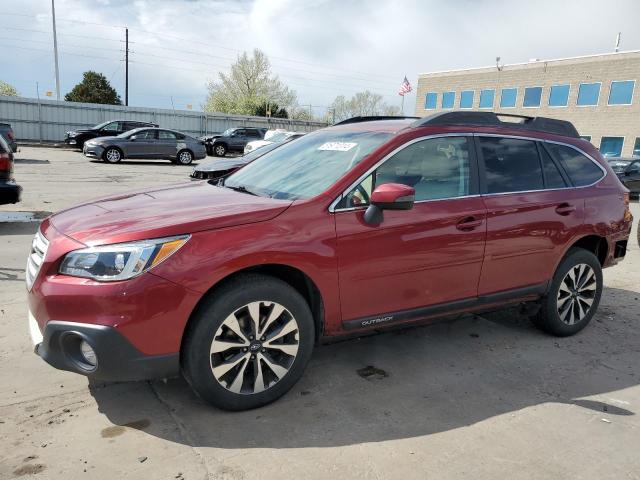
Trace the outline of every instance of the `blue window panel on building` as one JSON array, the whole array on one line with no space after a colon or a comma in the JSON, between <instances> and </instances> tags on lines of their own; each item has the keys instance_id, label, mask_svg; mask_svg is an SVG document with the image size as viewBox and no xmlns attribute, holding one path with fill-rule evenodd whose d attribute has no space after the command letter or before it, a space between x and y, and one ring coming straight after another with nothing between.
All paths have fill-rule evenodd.
<instances>
[{"instance_id":1,"label":"blue window panel on building","mask_svg":"<svg viewBox=\"0 0 640 480\"><path fill-rule=\"evenodd\" d=\"M600 151L603 156L608 157L621 157L624 141L624 137L602 137L600 147Z\"/></svg>"},{"instance_id":2,"label":"blue window panel on building","mask_svg":"<svg viewBox=\"0 0 640 480\"><path fill-rule=\"evenodd\" d=\"M474 91L462 91L460 95L460 108L473 108Z\"/></svg>"},{"instance_id":3,"label":"blue window panel on building","mask_svg":"<svg viewBox=\"0 0 640 480\"><path fill-rule=\"evenodd\" d=\"M608 102L609 105L628 105L632 103L633 91L634 91L635 81L632 80L628 81L612 81L610 91Z\"/></svg>"},{"instance_id":4,"label":"blue window panel on building","mask_svg":"<svg viewBox=\"0 0 640 480\"><path fill-rule=\"evenodd\" d=\"M568 100L570 87L567 83L567 85L553 85L550 90L549 102L549 106L556 107L566 107L568 104Z\"/></svg>"},{"instance_id":5,"label":"blue window panel on building","mask_svg":"<svg viewBox=\"0 0 640 480\"><path fill-rule=\"evenodd\" d=\"M525 107L540 107L541 101L542 91L542 87L527 87L524 94L523 105Z\"/></svg>"},{"instance_id":6,"label":"blue window panel on building","mask_svg":"<svg viewBox=\"0 0 640 480\"><path fill-rule=\"evenodd\" d=\"M584 106L596 106L598 103L601 83L581 83L578 92L577 105Z\"/></svg>"},{"instance_id":7,"label":"blue window panel on building","mask_svg":"<svg viewBox=\"0 0 640 480\"><path fill-rule=\"evenodd\" d=\"M504 88L501 92L501 96L500 107L505 108L511 108L516 106L517 92L517 88Z\"/></svg>"},{"instance_id":8,"label":"blue window panel on building","mask_svg":"<svg viewBox=\"0 0 640 480\"><path fill-rule=\"evenodd\" d=\"M449 92L444 92L442 95L442 100L441 104L443 109L450 109L454 108L455 100L455 94L454 90Z\"/></svg>"},{"instance_id":9,"label":"blue window panel on building","mask_svg":"<svg viewBox=\"0 0 640 480\"><path fill-rule=\"evenodd\" d=\"M436 109L437 105L437 93L431 92L430 92L426 94L425 99L425 109Z\"/></svg>"},{"instance_id":10,"label":"blue window panel on building","mask_svg":"<svg viewBox=\"0 0 640 480\"><path fill-rule=\"evenodd\" d=\"M480 92L479 108L493 108L495 94L495 90L491 89L485 89Z\"/></svg>"}]
</instances>

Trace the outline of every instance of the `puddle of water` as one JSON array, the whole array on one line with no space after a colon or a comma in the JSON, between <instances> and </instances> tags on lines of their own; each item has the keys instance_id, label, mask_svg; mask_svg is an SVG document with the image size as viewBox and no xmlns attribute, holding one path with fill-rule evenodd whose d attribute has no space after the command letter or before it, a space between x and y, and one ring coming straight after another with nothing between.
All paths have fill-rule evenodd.
<instances>
[{"instance_id":1,"label":"puddle of water","mask_svg":"<svg viewBox=\"0 0 640 480\"><path fill-rule=\"evenodd\" d=\"M38 222L45 218L51 214L51 212L38 211L32 212L19 212L0 212L0 223L25 223Z\"/></svg>"}]
</instances>

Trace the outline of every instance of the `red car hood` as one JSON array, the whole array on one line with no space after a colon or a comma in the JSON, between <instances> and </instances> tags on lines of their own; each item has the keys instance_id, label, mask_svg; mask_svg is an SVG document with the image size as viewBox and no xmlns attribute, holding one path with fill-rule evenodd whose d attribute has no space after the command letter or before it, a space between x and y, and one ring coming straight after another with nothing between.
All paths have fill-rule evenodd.
<instances>
[{"instance_id":1,"label":"red car hood","mask_svg":"<svg viewBox=\"0 0 640 480\"><path fill-rule=\"evenodd\" d=\"M87 245L98 245L184 234L269 220L281 213L290 205L291 201L276 200L233 191L229 189L213 186L205 182L191 182L187 184L172 185L154 189L141 190L123 195L108 197L74 207L56 214L49 219L54 227L63 234Z\"/></svg>"}]
</instances>

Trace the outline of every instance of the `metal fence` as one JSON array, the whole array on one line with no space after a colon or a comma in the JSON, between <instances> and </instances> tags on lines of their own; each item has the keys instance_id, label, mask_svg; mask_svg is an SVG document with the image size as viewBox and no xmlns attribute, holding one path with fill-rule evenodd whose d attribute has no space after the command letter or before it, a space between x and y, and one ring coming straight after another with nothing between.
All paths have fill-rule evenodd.
<instances>
[{"instance_id":1,"label":"metal fence","mask_svg":"<svg viewBox=\"0 0 640 480\"><path fill-rule=\"evenodd\" d=\"M273 118L233 115L183 110L160 109L45 100L17 97L0 96L0 122L10 123L18 140L57 142L63 141L66 131L89 127L113 119L145 121L155 123L165 128L178 130L191 135L197 136L224 131L228 128L242 126L263 127L272 129L281 128L289 130L310 132L327 125L323 123Z\"/></svg>"}]
</instances>

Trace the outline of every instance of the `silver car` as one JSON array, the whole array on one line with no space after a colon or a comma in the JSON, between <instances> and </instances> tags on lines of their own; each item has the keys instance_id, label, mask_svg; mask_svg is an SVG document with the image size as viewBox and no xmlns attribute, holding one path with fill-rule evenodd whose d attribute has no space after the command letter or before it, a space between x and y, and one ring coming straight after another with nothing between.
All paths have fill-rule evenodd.
<instances>
[{"instance_id":1,"label":"silver car","mask_svg":"<svg viewBox=\"0 0 640 480\"><path fill-rule=\"evenodd\" d=\"M89 140L84 143L83 152L86 157L101 159L108 163L117 163L124 159L166 159L178 164L189 165L194 160L206 158L206 149L203 141L197 139L177 131L159 128L137 128L113 137L101 137Z\"/></svg>"}]
</instances>

